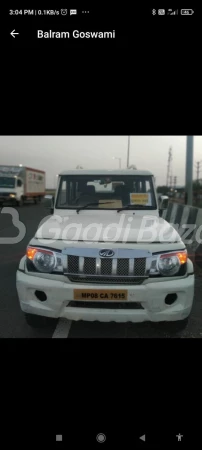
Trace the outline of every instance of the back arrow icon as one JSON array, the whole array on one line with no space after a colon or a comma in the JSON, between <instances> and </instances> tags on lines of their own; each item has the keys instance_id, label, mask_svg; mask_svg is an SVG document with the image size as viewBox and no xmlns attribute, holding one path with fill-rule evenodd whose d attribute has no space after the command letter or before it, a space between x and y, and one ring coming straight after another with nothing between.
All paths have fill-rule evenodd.
<instances>
[{"instance_id":1,"label":"back arrow icon","mask_svg":"<svg viewBox=\"0 0 202 450\"><path fill-rule=\"evenodd\" d=\"M15 29L10 33L14 39L16 37L14 36L20 33L15 32Z\"/></svg>"},{"instance_id":2,"label":"back arrow icon","mask_svg":"<svg viewBox=\"0 0 202 450\"><path fill-rule=\"evenodd\" d=\"M146 439L146 435L142 435L142 436L138 438L141 439L143 441L147 440Z\"/></svg>"}]
</instances>

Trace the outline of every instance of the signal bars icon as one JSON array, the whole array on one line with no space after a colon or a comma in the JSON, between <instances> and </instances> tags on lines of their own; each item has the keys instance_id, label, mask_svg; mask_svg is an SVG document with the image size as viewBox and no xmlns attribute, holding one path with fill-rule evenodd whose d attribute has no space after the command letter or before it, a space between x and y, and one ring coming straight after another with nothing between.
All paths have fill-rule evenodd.
<instances>
[{"instance_id":1,"label":"signal bars icon","mask_svg":"<svg viewBox=\"0 0 202 450\"><path fill-rule=\"evenodd\" d=\"M170 15L178 15L178 10L176 10L168 9L168 10L167 14Z\"/></svg>"}]
</instances>

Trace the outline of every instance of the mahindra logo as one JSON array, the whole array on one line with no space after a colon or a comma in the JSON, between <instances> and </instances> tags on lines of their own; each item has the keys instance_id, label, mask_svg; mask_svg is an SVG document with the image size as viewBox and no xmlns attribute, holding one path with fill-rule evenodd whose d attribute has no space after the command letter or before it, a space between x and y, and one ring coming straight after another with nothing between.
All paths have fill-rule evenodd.
<instances>
[{"instance_id":1,"label":"mahindra logo","mask_svg":"<svg viewBox=\"0 0 202 450\"><path fill-rule=\"evenodd\" d=\"M109 249L102 249L99 253L100 256L103 257L112 257L114 255L114 251Z\"/></svg>"}]
</instances>

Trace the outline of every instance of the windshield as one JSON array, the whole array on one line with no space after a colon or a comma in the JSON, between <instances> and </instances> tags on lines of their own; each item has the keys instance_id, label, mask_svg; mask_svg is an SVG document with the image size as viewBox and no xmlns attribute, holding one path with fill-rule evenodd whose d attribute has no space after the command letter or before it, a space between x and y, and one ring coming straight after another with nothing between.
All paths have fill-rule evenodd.
<instances>
[{"instance_id":1,"label":"windshield","mask_svg":"<svg viewBox=\"0 0 202 450\"><path fill-rule=\"evenodd\" d=\"M15 186L15 178L11 177L0 177L0 188L14 188Z\"/></svg>"},{"instance_id":2,"label":"windshield","mask_svg":"<svg viewBox=\"0 0 202 450\"><path fill-rule=\"evenodd\" d=\"M131 208L138 209L138 205L140 205L140 209L150 210L151 209L157 209L153 185L152 176L128 175L120 175L107 176L105 175L98 180L93 175L67 175L61 176L55 208L66 209L77 209L85 206L85 209L106 209L115 210L131 204ZM90 205L86 207L87 203Z\"/></svg>"}]
</instances>

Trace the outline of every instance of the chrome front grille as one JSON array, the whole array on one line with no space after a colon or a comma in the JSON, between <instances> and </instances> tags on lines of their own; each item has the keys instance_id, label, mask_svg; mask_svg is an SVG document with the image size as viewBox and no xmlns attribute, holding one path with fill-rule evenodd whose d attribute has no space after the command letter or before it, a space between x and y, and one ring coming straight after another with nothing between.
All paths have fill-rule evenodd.
<instances>
[{"instance_id":1,"label":"chrome front grille","mask_svg":"<svg viewBox=\"0 0 202 450\"><path fill-rule=\"evenodd\" d=\"M112 267L114 259L107 259L102 258L100 261L100 271L99 276L115 276L115 275L124 277L131 276L136 276L140 277L145 275L146 258L134 259L133 270L134 271L130 272L129 267L129 259L118 259L116 264L117 268L116 272L112 272ZM67 265L69 274L73 274L97 275L96 268L96 258L90 258L88 257L84 258L83 269L81 274L78 266L80 266L79 261L82 257L74 256L68 256L68 260Z\"/></svg>"},{"instance_id":2,"label":"chrome front grille","mask_svg":"<svg viewBox=\"0 0 202 450\"><path fill-rule=\"evenodd\" d=\"M87 256L91 253L91 249L67 249L63 253L67 257L64 274L67 275L70 281L78 283L87 283L120 284L141 284L148 276L147 257L150 256L149 252L144 251L118 250L114 252L116 254L112 257L99 257L99 250L93 249L93 256ZM71 254L75 252L78 255ZM127 259L125 256L128 254Z\"/></svg>"}]
</instances>

